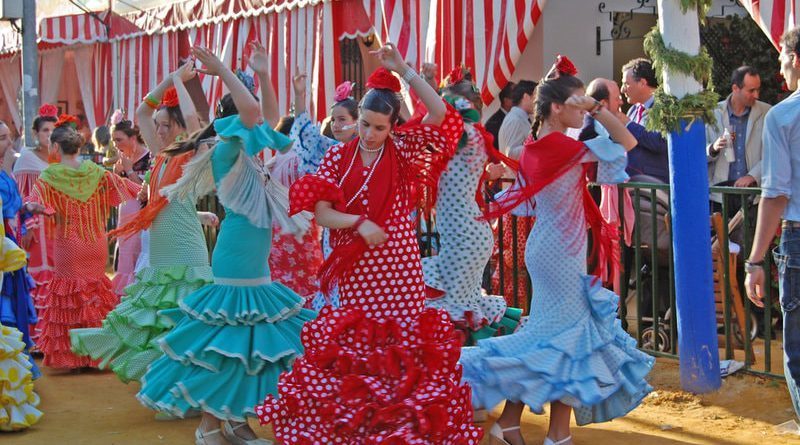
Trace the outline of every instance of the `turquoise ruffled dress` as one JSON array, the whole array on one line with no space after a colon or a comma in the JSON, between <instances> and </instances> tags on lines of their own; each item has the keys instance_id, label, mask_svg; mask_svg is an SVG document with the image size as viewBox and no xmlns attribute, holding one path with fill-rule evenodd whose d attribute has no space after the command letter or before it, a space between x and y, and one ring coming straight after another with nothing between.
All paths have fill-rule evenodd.
<instances>
[{"instance_id":1,"label":"turquoise ruffled dress","mask_svg":"<svg viewBox=\"0 0 800 445\"><path fill-rule=\"evenodd\" d=\"M534 412L541 413L546 402L560 401L573 407L578 425L607 421L624 415L637 406L652 389L645 379L654 364L653 358L637 349L636 341L623 330L617 316L618 296L603 287L599 281L587 274L587 234L579 187L584 170L581 165L576 165L535 195L537 221L527 241L525 259L534 288L529 321L515 334L478 341L477 346L462 349L463 379L472 386L474 406L490 408L505 400L525 403ZM601 137L586 142L588 149L584 162L598 162L598 183L618 183L628 178L624 171L627 161L624 149L607 138Z\"/></svg>"},{"instance_id":2,"label":"turquoise ruffled dress","mask_svg":"<svg viewBox=\"0 0 800 445\"><path fill-rule=\"evenodd\" d=\"M315 316L314 312L303 308L304 300L287 287L271 281L267 261L271 243L271 223L265 228L255 226L248 217L225 206L226 213L212 257L214 282L190 294L181 301L178 308L159 312L174 324L172 330L158 341L165 355L153 362L142 380L142 389L136 396L145 406L181 417L192 411L204 411L222 419L244 421L246 416L255 416L254 408L268 394L276 394L279 374L290 370L293 360L303 352L300 334L303 324ZM263 124L250 129L243 126L237 115L215 121L219 140L211 156L211 167L217 188L241 156L253 156L266 147L287 148L292 141Z\"/></svg>"},{"instance_id":3,"label":"turquoise ruffled dress","mask_svg":"<svg viewBox=\"0 0 800 445\"><path fill-rule=\"evenodd\" d=\"M146 372L148 365L163 354L156 341L173 325L167 317L159 315L159 311L178 307L178 303L186 296L211 282L213 277L208 261L208 251L195 206L195 199L184 199L169 202L154 220L150 228L149 245L150 258L146 267L137 273L135 282L127 287L119 305L107 315L102 327L70 330L72 351L79 355L87 355L96 360L100 360L99 369L112 369L122 382L139 381ZM164 175L163 167L156 175Z\"/></svg>"}]
</instances>

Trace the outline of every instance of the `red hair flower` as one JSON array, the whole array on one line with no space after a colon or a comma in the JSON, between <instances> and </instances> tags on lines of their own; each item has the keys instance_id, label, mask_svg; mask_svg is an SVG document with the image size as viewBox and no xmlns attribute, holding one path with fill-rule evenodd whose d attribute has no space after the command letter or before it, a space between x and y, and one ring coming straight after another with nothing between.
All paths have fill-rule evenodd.
<instances>
[{"instance_id":1,"label":"red hair flower","mask_svg":"<svg viewBox=\"0 0 800 445\"><path fill-rule=\"evenodd\" d=\"M560 74L565 75L576 76L578 73L578 71L574 64L565 56L558 54L556 60L556 69Z\"/></svg>"},{"instance_id":2,"label":"red hair flower","mask_svg":"<svg viewBox=\"0 0 800 445\"><path fill-rule=\"evenodd\" d=\"M46 103L40 107L38 114L41 117L58 117L58 108L54 105Z\"/></svg>"},{"instance_id":3,"label":"red hair flower","mask_svg":"<svg viewBox=\"0 0 800 445\"><path fill-rule=\"evenodd\" d=\"M447 76L446 85L455 85L464 80L466 73L469 73L469 69L460 64L453 69Z\"/></svg>"},{"instance_id":4,"label":"red hair flower","mask_svg":"<svg viewBox=\"0 0 800 445\"><path fill-rule=\"evenodd\" d=\"M400 80L392 74L389 70L383 67L379 67L368 79L366 85L368 88L383 89L388 89L395 93L399 93L401 90Z\"/></svg>"},{"instance_id":5,"label":"red hair flower","mask_svg":"<svg viewBox=\"0 0 800 445\"><path fill-rule=\"evenodd\" d=\"M77 129L79 120L74 116L66 114L61 114L56 122L55 127L69 126L73 128L73 129Z\"/></svg>"},{"instance_id":6,"label":"red hair flower","mask_svg":"<svg viewBox=\"0 0 800 445\"><path fill-rule=\"evenodd\" d=\"M336 87L335 91L334 100L336 102L340 102L352 98L352 93L355 85L356 84L350 81L345 81Z\"/></svg>"},{"instance_id":7,"label":"red hair flower","mask_svg":"<svg viewBox=\"0 0 800 445\"><path fill-rule=\"evenodd\" d=\"M162 97L160 108L173 108L179 106L179 101L177 91L174 86L167 89Z\"/></svg>"}]
</instances>

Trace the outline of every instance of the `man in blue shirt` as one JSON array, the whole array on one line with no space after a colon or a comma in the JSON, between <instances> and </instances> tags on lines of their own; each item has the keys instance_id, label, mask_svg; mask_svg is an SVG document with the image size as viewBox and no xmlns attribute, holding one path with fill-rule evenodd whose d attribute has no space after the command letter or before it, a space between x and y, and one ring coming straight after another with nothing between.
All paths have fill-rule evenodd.
<instances>
[{"instance_id":1,"label":"man in blue shirt","mask_svg":"<svg viewBox=\"0 0 800 445\"><path fill-rule=\"evenodd\" d=\"M623 66L622 71L623 82L621 89L631 107L628 112L628 119L627 128L638 141L638 145L628 152L628 162L627 173L632 177L639 175L648 175L665 183L669 183L669 166L667 141L660 133L647 131L645 127L648 111L654 103L654 93L658 86L658 82L651 62L646 59L640 58L632 60Z\"/></svg>"},{"instance_id":2,"label":"man in blue shirt","mask_svg":"<svg viewBox=\"0 0 800 445\"><path fill-rule=\"evenodd\" d=\"M773 254L778 265L780 302L783 314L784 373L796 414L800 416L800 305L800 94L798 90L800 78L800 28L795 27L784 34L780 41L782 49L780 55L781 72L789 89L794 91L790 96L772 108L766 115L763 134L762 191L754 242L748 259L745 263L746 276L745 283L748 297L757 307L763 307L764 287L769 285L769 281L765 279L764 258L768 252L776 230L781 226L782 230L780 245Z\"/></svg>"}]
</instances>

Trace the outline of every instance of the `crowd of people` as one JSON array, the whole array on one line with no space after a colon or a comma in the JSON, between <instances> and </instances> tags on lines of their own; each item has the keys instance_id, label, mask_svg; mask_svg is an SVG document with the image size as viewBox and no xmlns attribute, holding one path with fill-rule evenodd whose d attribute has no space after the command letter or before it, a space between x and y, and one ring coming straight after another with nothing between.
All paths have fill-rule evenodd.
<instances>
[{"instance_id":1,"label":"crowd of people","mask_svg":"<svg viewBox=\"0 0 800 445\"><path fill-rule=\"evenodd\" d=\"M80 158L87 139L77 131L80 121L45 104L33 124L36 146L10 157L9 127L0 123L0 183L5 233L0 264L2 276L0 355L0 376L0 430L22 430L41 417L32 382L41 375L33 356L42 355L42 366L76 372L86 368L110 369L124 382L140 382L137 398L160 419L199 417L195 444L266 444L246 422L252 416L269 425L282 444L426 443L431 444L479 444L485 432L476 425L484 412L505 401L501 416L485 433L498 444L524 444L519 421L525 406L540 414L549 404L550 420L545 445L571 445L571 415L581 426L627 415L652 390L646 380L655 360L642 352L617 320L618 295L611 291L619 262L618 222L629 217L630 198L617 192L614 185L638 177L669 183L668 142L645 126L658 82L651 62L639 58L623 66L621 87L609 79L594 79L585 87L570 59L560 55L546 76L537 82L522 80L503 89L497 113L484 117L481 96L468 67L454 66L440 85L410 68L390 42L372 53L381 65L369 78L359 102L349 81L336 88L328 138L306 109L307 77L301 73L293 79L294 114L280 117L264 46L252 42L248 63L262 88L258 97L253 76L229 69L209 50L195 46L190 59L143 98L133 123L115 112L108 129L95 132L96 145L110 147L102 164ZM721 126L707 128L710 182L746 187L764 185L757 241L747 266L755 300L768 233L781 218L776 201L793 210L790 178L793 96L778 107L787 109L779 117L758 99L759 72L744 66L732 73L732 93L715 110ZM185 85L200 72L220 78L229 92L215 106L215 119L205 123ZM416 223L417 212L434 213L440 241L435 255L421 259ZM493 296L485 291L484 268L494 263L496 275L511 277L511 256L524 259L526 273ZM800 70L798 30L788 32L782 58L790 88L796 88ZM785 326L788 379L797 382L797 329ZM224 218L196 210L197 199L214 193L224 209ZM117 266L113 281L106 274L109 239L117 241ZM220 227L210 260L202 225ZM781 290L786 313L798 306L793 289ZM109 233L106 222L113 207L119 208L118 226ZM782 250L783 272L791 270L791 251ZM590 194L589 181L602 184L601 197ZM784 217L784 238L793 234L790 215ZM496 255L499 241L519 250ZM782 144L788 149L775 155L770 146ZM411 108L403 102L402 91L414 99ZM622 113L623 94L632 108Z\"/></svg>"}]
</instances>

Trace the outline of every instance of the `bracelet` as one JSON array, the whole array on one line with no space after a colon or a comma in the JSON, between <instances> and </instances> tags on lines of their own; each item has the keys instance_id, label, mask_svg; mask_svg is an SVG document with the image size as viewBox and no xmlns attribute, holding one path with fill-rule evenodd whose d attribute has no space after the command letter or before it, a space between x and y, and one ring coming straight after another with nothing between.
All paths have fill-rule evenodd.
<instances>
[{"instance_id":1,"label":"bracelet","mask_svg":"<svg viewBox=\"0 0 800 445\"><path fill-rule=\"evenodd\" d=\"M604 107L605 106L602 102L595 100L595 105L592 111L589 113L591 117L595 117Z\"/></svg>"},{"instance_id":2,"label":"bracelet","mask_svg":"<svg viewBox=\"0 0 800 445\"><path fill-rule=\"evenodd\" d=\"M418 76L418 75L413 69L409 67L402 75L402 79L409 83L413 80L414 77Z\"/></svg>"},{"instance_id":3,"label":"bracelet","mask_svg":"<svg viewBox=\"0 0 800 445\"><path fill-rule=\"evenodd\" d=\"M152 96L148 94L142 99L144 103L153 109L157 109L161 102L157 100L152 97Z\"/></svg>"},{"instance_id":4,"label":"bracelet","mask_svg":"<svg viewBox=\"0 0 800 445\"><path fill-rule=\"evenodd\" d=\"M763 269L763 267L765 263L765 262L762 258L762 260L754 262L747 260L744 263L744 268L746 272L746 273L750 273L755 270L758 269Z\"/></svg>"},{"instance_id":5,"label":"bracelet","mask_svg":"<svg viewBox=\"0 0 800 445\"><path fill-rule=\"evenodd\" d=\"M353 230L357 231L362 224L368 219L367 216L362 214L359 217L353 225L352 228Z\"/></svg>"}]
</instances>

